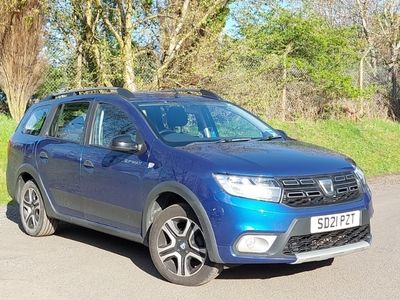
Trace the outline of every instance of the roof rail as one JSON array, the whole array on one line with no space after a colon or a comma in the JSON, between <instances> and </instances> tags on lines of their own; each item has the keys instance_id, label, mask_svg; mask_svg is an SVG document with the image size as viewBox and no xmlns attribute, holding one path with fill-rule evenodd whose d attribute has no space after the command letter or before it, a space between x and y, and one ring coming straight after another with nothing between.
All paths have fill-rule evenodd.
<instances>
[{"instance_id":1,"label":"roof rail","mask_svg":"<svg viewBox=\"0 0 400 300\"><path fill-rule=\"evenodd\" d=\"M168 92L175 93L176 98L179 94L192 94L194 95L199 94L203 97L204 97L217 100L224 100L219 95L214 92L204 89L168 89L164 90L160 90L160 92Z\"/></svg>"},{"instance_id":2,"label":"roof rail","mask_svg":"<svg viewBox=\"0 0 400 300\"><path fill-rule=\"evenodd\" d=\"M75 96L87 93L90 93L100 91L114 91L119 95L126 98L130 98L134 97L134 94L130 91L124 88L118 87L96 87L92 88L89 88L73 90L55 94L51 94L43 100L50 100L65 97Z\"/></svg>"}]
</instances>

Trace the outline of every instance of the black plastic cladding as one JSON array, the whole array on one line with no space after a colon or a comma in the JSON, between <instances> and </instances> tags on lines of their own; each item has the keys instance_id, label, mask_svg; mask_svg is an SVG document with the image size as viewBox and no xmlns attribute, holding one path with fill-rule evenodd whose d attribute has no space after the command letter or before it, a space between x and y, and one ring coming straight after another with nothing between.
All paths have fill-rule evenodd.
<instances>
[{"instance_id":1,"label":"black plastic cladding","mask_svg":"<svg viewBox=\"0 0 400 300\"><path fill-rule=\"evenodd\" d=\"M320 250L335 247L356 243L361 241L365 241L369 242L371 238L370 231L370 225L364 225L362 226L356 227L340 230L322 233L318 233L298 236L292 236L287 243L283 251L284 255L294 255L298 253Z\"/></svg>"}]
</instances>

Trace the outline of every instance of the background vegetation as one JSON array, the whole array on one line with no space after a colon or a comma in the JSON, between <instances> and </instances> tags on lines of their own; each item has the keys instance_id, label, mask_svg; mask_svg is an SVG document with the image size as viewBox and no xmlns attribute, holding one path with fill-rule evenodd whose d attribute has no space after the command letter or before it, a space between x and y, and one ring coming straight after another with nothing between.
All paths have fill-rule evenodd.
<instances>
[{"instance_id":1,"label":"background vegetation","mask_svg":"<svg viewBox=\"0 0 400 300\"><path fill-rule=\"evenodd\" d=\"M18 121L29 99L38 98L57 91L88 86L123 86L133 90L160 89L182 87L199 87L211 89L261 115L274 119L293 120L300 118L325 119L344 118L357 120L365 117L399 119L400 114L399 71L400 49L400 0L239 0L52 0L13 0L0 3L0 49L0 88L5 93L11 115Z\"/></svg>"}]
</instances>

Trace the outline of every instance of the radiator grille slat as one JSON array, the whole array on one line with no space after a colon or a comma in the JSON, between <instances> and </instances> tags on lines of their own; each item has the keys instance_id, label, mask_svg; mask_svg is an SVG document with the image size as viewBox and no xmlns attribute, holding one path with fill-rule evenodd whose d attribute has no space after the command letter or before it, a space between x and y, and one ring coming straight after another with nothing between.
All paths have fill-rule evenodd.
<instances>
[{"instance_id":1,"label":"radiator grille slat","mask_svg":"<svg viewBox=\"0 0 400 300\"><path fill-rule=\"evenodd\" d=\"M330 175L301 177L282 178L278 179L283 187L283 194L282 203L294 207L302 207L326 205L350 201L356 199L361 193L359 185L354 174L350 172L346 173L342 173ZM319 179L327 179L327 178L332 180L335 193L332 195L326 195L321 187L319 183Z\"/></svg>"}]
</instances>

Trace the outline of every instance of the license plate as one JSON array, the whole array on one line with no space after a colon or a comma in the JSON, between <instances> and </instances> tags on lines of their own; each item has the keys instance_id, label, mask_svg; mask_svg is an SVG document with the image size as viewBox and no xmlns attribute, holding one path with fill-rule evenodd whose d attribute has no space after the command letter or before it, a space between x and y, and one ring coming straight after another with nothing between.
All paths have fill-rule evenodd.
<instances>
[{"instance_id":1,"label":"license plate","mask_svg":"<svg viewBox=\"0 0 400 300\"><path fill-rule=\"evenodd\" d=\"M350 212L328 215L321 216L311 217L311 233L325 232L343 229L359 226L361 222L361 215L360 211L352 211Z\"/></svg>"}]
</instances>

